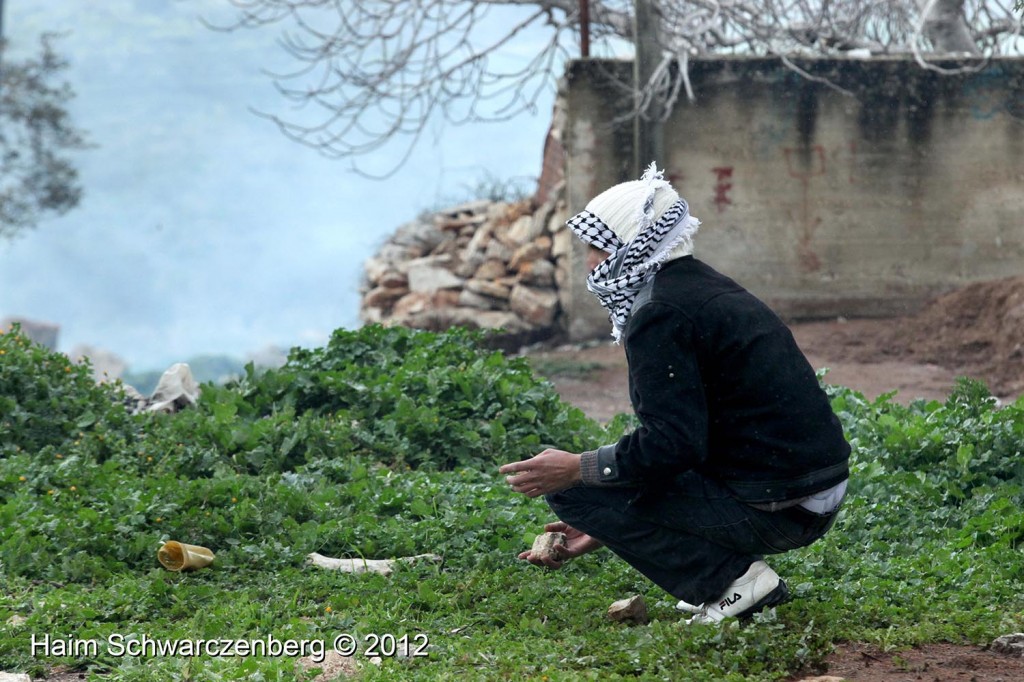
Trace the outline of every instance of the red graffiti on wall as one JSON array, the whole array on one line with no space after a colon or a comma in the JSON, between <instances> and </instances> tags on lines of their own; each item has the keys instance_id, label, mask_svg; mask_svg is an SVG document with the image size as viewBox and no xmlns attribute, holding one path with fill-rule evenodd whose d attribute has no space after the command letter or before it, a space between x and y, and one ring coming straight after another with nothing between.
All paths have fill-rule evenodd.
<instances>
[{"instance_id":1,"label":"red graffiti on wall","mask_svg":"<svg viewBox=\"0 0 1024 682\"><path fill-rule=\"evenodd\" d=\"M813 248L813 240L816 229L822 222L820 216L812 216L810 204L810 183L812 178L826 174L826 149L820 145L815 145L808 148L784 148L784 152L789 176L800 180L802 187L802 202L800 219L802 232L798 242L797 257L804 272L814 272L820 270L822 266L821 259Z\"/></svg>"},{"instance_id":2,"label":"red graffiti on wall","mask_svg":"<svg viewBox=\"0 0 1024 682\"><path fill-rule=\"evenodd\" d=\"M713 199L713 203L719 212L724 211L726 207L732 204L732 200L729 196L729 192L733 187L732 179L734 168L729 166L711 168L716 177L716 183L714 187L715 194Z\"/></svg>"}]
</instances>

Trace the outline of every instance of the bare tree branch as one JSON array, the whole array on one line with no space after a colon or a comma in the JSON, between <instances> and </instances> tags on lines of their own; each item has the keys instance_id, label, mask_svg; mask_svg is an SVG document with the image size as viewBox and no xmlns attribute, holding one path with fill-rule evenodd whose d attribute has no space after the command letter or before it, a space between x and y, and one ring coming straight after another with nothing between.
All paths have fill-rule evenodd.
<instances>
[{"instance_id":1,"label":"bare tree branch","mask_svg":"<svg viewBox=\"0 0 1024 682\"><path fill-rule=\"evenodd\" d=\"M505 119L535 108L539 96L553 85L565 60L577 50L579 14L576 0L227 0L238 11L232 24L215 28L230 30L277 25L285 29L279 42L294 63L290 72L274 74L278 90L297 107L287 115L264 113L284 134L329 156L345 159L358 171L359 158L407 145L389 171L395 170L432 121L460 122ZM976 68L994 55L1020 53L1022 19L1008 4L1013 0L653 0L660 20L656 40L664 52L648 83L633 89L636 115L651 111L666 117L682 91L694 98L688 66L694 56L724 53L779 56L787 65L810 79L814 76L797 68L791 57L840 55L853 51L865 54L912 54L921 66L945 73ZM591 38L594 53L616 57L633 38L633 0L590 0ZM942 69L928 60L952 55L974 55L980 60L960 69Z\"/></svg>"}]
</instances>

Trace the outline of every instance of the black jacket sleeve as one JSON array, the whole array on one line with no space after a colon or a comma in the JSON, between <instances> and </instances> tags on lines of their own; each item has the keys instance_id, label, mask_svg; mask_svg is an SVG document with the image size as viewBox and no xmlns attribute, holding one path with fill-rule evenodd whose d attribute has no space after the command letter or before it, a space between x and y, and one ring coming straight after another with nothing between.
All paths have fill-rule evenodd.
<instances>
[{"instance_id":1,"label":"black jacket sleeve","mask_svg":"<svg viewBox=\"0 0 1024 682\"><path fill-rule=\"evenodd\" d=\"M599 463L603 470L614 469L615 478L603 477L606 483L621 481L648 483L666 482L681 472L698 467L708 459L708 410L694 343L695 329L690 321L670 305L651 301L634 312L626 329L625 346L629 368L630 397L641 426L632 433L621 438L614 449L614 466L606 467ZM608 457L612 449L603 449Z\"/></svg>"}]
</instances>

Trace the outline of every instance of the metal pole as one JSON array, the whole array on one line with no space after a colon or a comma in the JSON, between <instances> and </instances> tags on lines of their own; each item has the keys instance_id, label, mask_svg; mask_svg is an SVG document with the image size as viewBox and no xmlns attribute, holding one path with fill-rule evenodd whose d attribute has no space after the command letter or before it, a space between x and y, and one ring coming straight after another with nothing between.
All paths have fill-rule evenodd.
<instances>
[{"instance_id":1,"label":"metal pole","mask_svg":"<svg viewBox=\"0 0 1024 682\"><path fill-rule=\"evenodd\" d=\"M588 58L590 55L590 32L589 28L590 21L589 4L589 0L580 0L579 5L580 12L581 48L581 58ZM3 0L0 0L1 5Z\"/></svg>"},{"instance_id":2,"label":"metal pole","mask_svg":"<svg viewBox=\"0 0 1024 682\"><path fill-rule=\"evenodd\" d=\"M649 86L651 77L659 61L662 49L657 40L657 24L660 15L654 4L654 0L635 0L634 44L635 48L634 73L636 103L639 104L643 90ZM634 170L637 177L653 161L657 161L661 167L668 162L664 157L661 120L662 104L655 99L649 103L645 116L638 112L634 120Z\"/></svg>"}]
</instances>

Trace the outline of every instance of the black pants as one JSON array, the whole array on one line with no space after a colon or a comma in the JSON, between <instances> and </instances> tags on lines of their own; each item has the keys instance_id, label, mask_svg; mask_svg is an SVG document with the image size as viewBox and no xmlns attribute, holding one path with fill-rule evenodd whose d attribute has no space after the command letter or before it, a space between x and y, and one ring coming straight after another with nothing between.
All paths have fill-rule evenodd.
<instances>
[{"instance_id":1,"label":"black pants","mask_svg":"<svg viewBox=\"0 0 1024 682\"><path fill-rule=\"evenodd\" d=\"M774 512L760 511L736 499L719 483L691 471L678 479L671 489L654 492L628 488L578 486L546 496L546 500L558 518L575 528L601 541L612 551L674 597L696 605L717 599L729 585L765 554L780 553L810 544L822 536L834 523L836 514L818 515L798 506Z\"/></svg>"}]
</instances>

